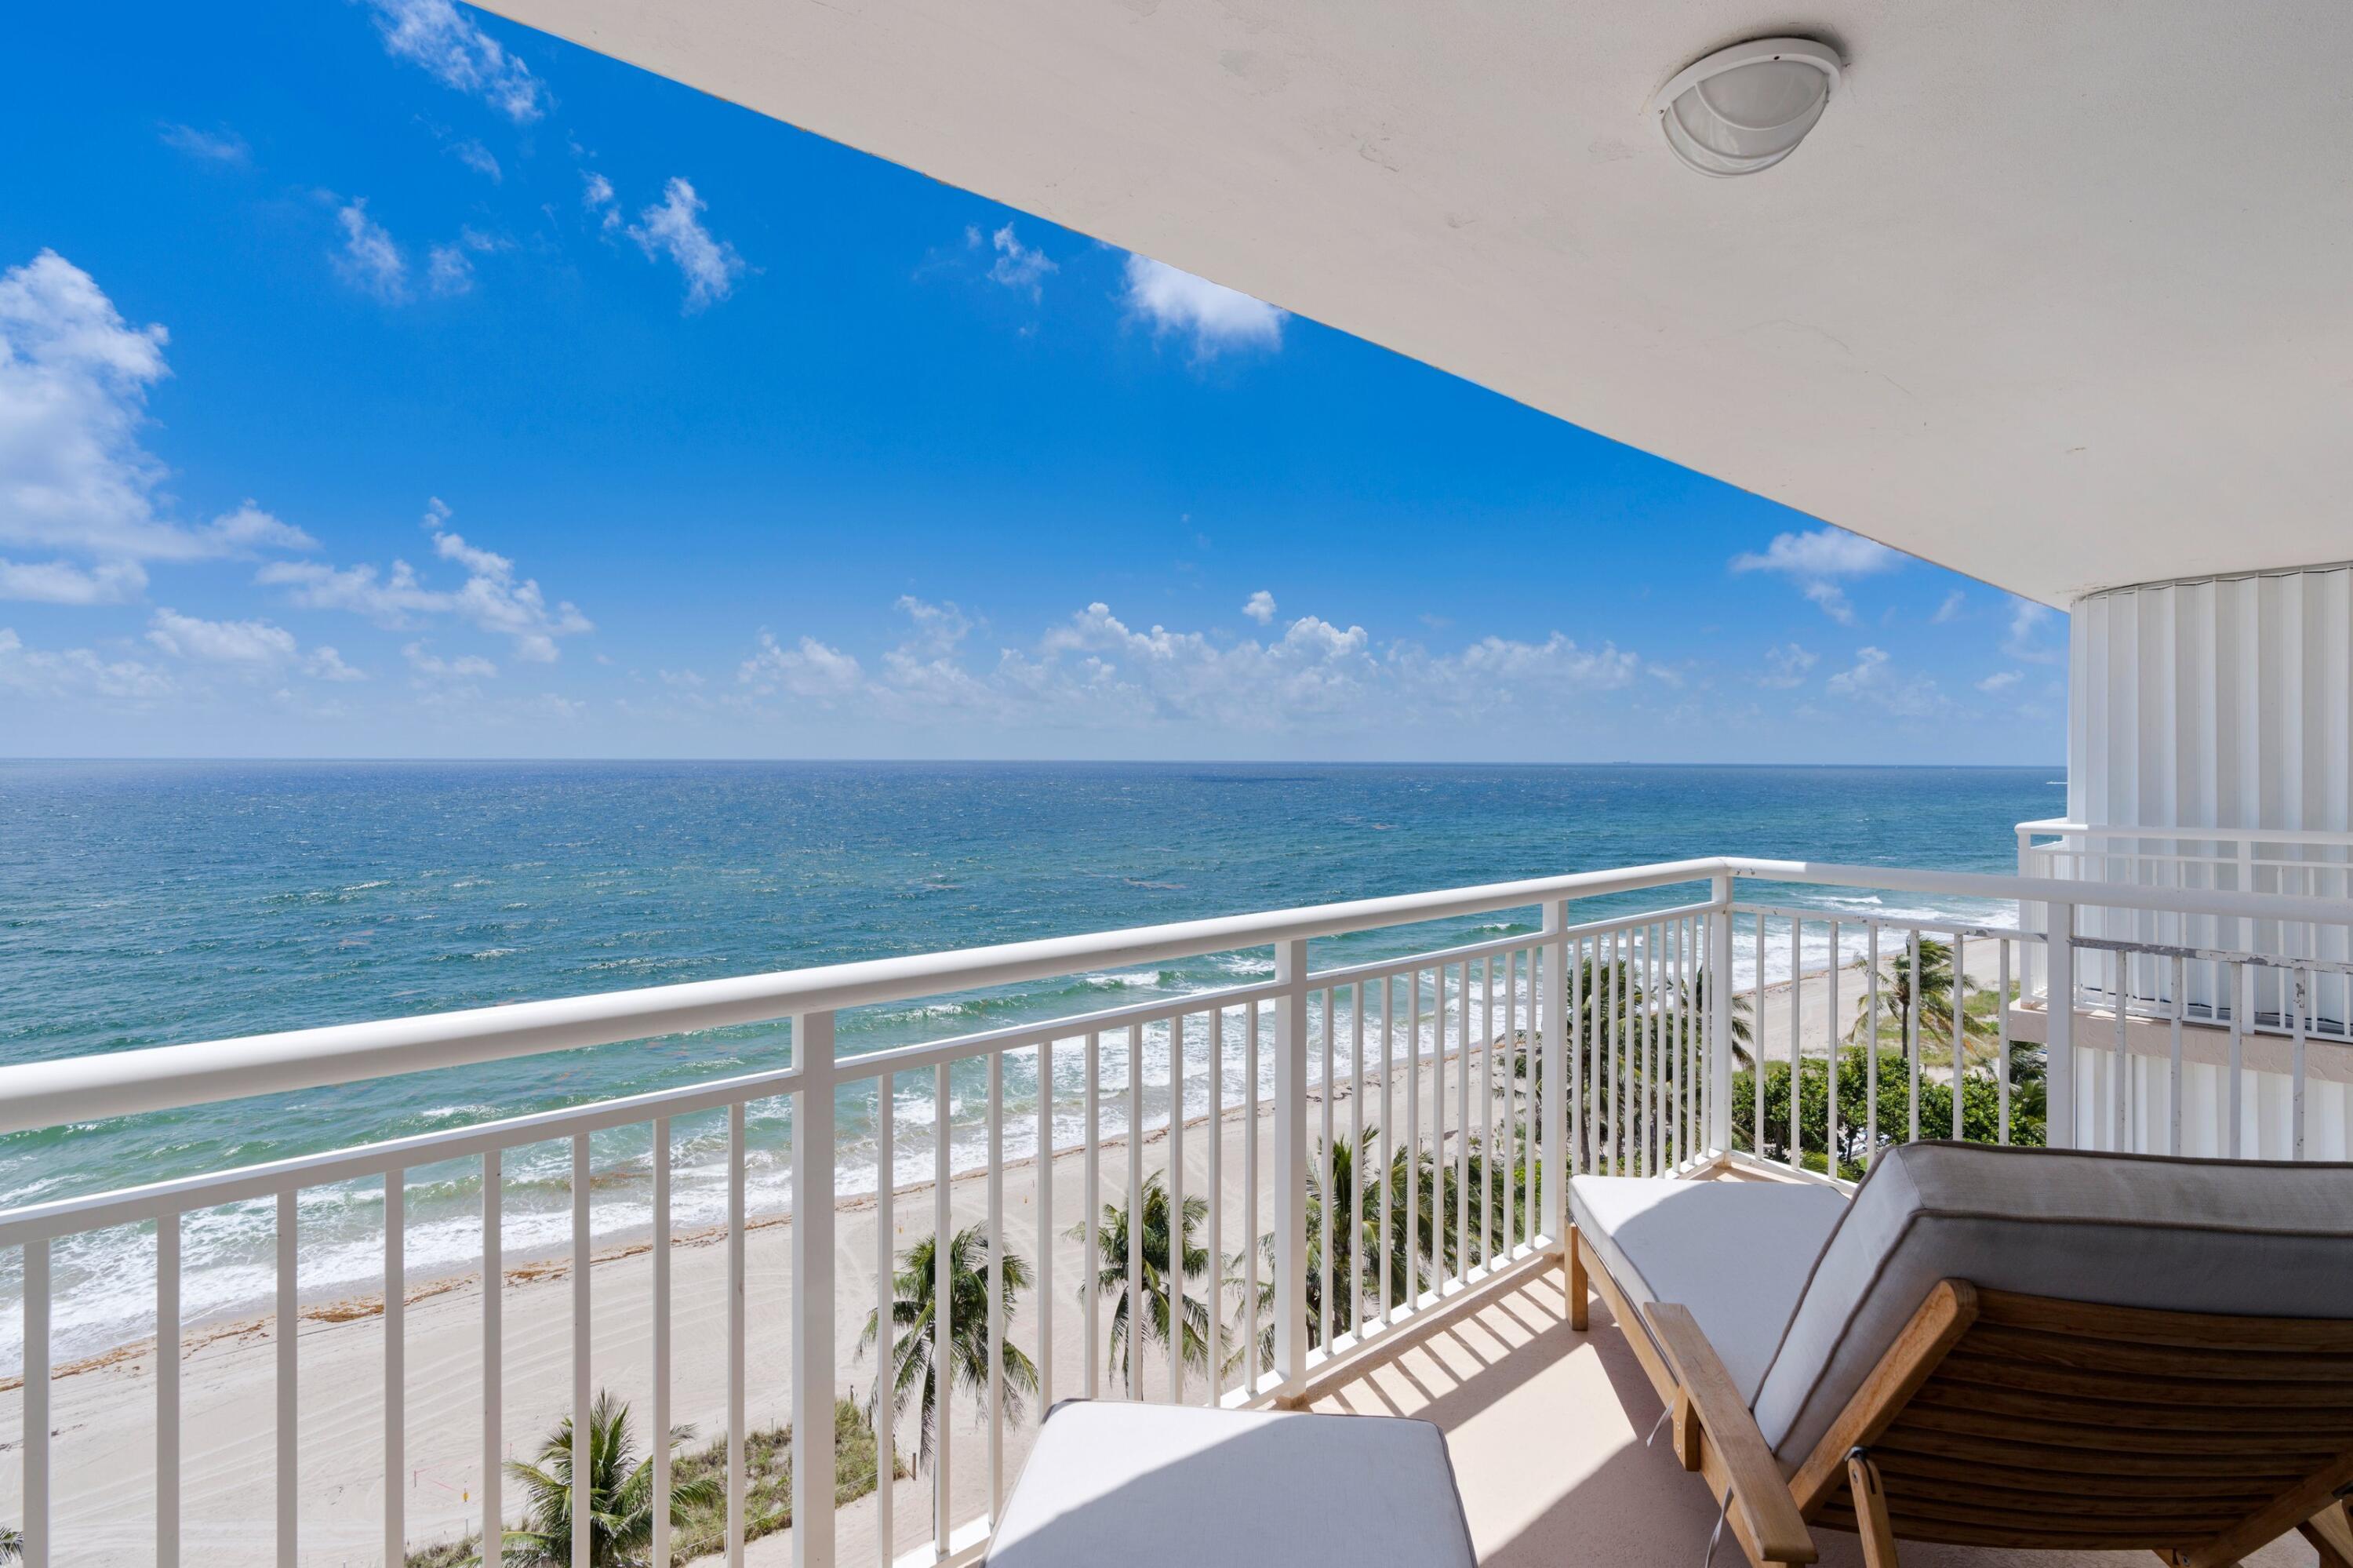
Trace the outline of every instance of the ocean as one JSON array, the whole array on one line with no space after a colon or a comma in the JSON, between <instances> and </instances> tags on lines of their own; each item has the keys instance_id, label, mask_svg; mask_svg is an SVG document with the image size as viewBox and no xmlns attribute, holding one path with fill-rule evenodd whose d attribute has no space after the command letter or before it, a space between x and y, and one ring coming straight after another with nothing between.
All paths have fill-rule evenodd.
<instances>
[{"instance_id":1,"label":"ocean","mask_svg":"<svg viewBox=\"0 0 2353 1568\"><path fill-rule=\"evenodd\" d=\"M0 763L0 1064L904 954L1723 853L2000 873L2015 869L2014 823L2063 809L2058 768L767 763ZM782 1024L750 1026L0 1138L0 1207L87 1193L783 1065ZM1271 975L1264 949L848 1013L838 1027L844 1054ZM153 1236L121 1230L58 1245L56 1354L69 1360L152 1331ZM188 1319L257 1309L271 1292L272 1207L262 1202L192 1213L183 1226ZM381 1184L305 1192L301 1277L306 1297L354 1293L380 1279ZM409 1173L407 1256L412 1279L478 1260L478 1169L471 1160ZM560 1247L567 1237L568 1151L555 1144L509 1153L506 1245L513 1257ZM1316 943L1317 968L1535 927L1534 910ZM646 1132L632 1128L596 1140L600 1233L643 1222ZM719 1217L723 1131L716 1118L677 1127L679 1224ZM784 1201L785 1111L754 1107L750 1139L756 1206ZM1583 918L1686 901L1701 890L1682 887L1578 905ZM0 1327L21 1323L21 1256L0 1255ZM1777 898L1859 914L1879 906L1851 894L1789 890ZM1144 1069L1166 1106L1166 1054ZM1788 956L1768 951L1765 980L1783 979Z\"/></svg>"}]
</instances>

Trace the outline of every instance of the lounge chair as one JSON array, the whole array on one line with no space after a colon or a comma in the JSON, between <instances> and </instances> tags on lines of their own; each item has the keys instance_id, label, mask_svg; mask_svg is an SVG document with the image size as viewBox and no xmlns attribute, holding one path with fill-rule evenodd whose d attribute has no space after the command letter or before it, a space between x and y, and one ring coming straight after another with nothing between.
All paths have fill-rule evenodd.
<instances>
[{"instance_id":1,"label":"lounge chair","mask_svg":"<svg viewBox=\"0 0 2353 1568\"><path fill-rule=\"evenodd\" d=\"M1441 1433L1428 1422L1386 1417L1217 1410L1116 1402L1065 1401L1052 1407L1006 1505L984 1560L994 1568L1474 1568L1469 1532Z\"/></svg>"},{"instance_id":2,"label":"lounge chair","mask_svg":"<svg viewBox=\"0 0 2353 1568\"><path fill-rule=\"evenodd\" d=\"M1810 1525L1857 1531L1872 1568L1893 1568L1901 1540L2018 1549L2151 1550L2178 1568L2221 1568L2292 1530L2302 1530L2327 1568L2353 1568L2353 1532L2343 1500L2353 1489L2353 1165L2203 1160L1920 1142L1887 1152L1848 1202L1824 1185L1577 1176L1566 1266L1573 1329L1587 1329L1587 1287L1599 1290L1672 1415L1676 1457L1705 1478L1741 1546L1758 1567L1815 1561Z\"/></svg>"}]
</instances>

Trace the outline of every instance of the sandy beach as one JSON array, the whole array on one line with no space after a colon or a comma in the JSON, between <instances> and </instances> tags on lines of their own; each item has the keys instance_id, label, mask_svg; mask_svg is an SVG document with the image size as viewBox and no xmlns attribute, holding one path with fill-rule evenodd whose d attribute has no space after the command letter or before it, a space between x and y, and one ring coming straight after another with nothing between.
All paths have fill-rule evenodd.
<instances>
[{"instance_id":1,"label":"sandy beach","mask_svg":"<svg viewBox=\"0 0 2353 1568\"><path fill-rule=\"evenodd\" d=\"M195 1326L183 1341L185 1561L192 1565L268 1561L274 1539L275 1325L267 1318ZM301 1563L353 1568L382 1562L384 1350L380 1298L306 1306L300 1330ZM97 1566L153 1561L154 1346L151 1340L64 1368L53 1384L56 1561ZM481 1467L481 1282L479 1273L411 1283L406 1315L406 1444L401 1483L410 1547L460 1538L478 1523ZM1011 1340L1038 1356L1039 1289L1053 1293L1050 1394L1082 1393L1090 1359L1105 1394L1120 1387L1103 1369L1111 1304L1105 1301L1091 1352L1077 1297L1083 1244L1063 1234L1083 1217L1084 1158L1068 1150L1050 1161L1052 1235L1041 1238L1039 1162L1009 1160L1003 1178L1007 1237L1041 1276L1012 1318ZM503 1285L503 1453L526 1457L568 1409L572 1322L568 1259L510 1260ZM725 1406L726 1251L718 1231L673 1239L673 1419L711 1436L723 1431ZM600 1248L591 1277L595 1379L637 1407L642 1432L650 1393L651 1247L626 1235ZM747 1408L755 1425L783 1424L789 1406L790 1217L755 1212L747 1238ZM876 1205L871 1197L841 1204L837 1225L837 1389L862 1402L875 1377L874 1359L856 1352L874 1298ZM1271 1107L1253 1127L1238 1107L1221 1119L1221 1249L1236 1253L1246 1229L1240 1173L1253 1131L1261 1157L1261 1228L1272 1213L1265 1171L1272 1151ZM958 1394L948 1428L956 1518L985 1510L991 1483L982 1414ZM0 1395L0 1518L19 1516L22 1389ZM930 1539L930 1472L894 1488L893 1549L902 1552ZM935 1191L925 1183L896 1192L891 1245L900 1250L932 1233ZM879 1505L871 1496L843 1508L839 1523L844 1562L875 1560ZM1210 1124L1197 1115L1183 1130L1186 1192L1207 1192ZM1763 1049L1787 1059L1789 987L1769 987L1761 1022ZM1102 1145L1100 1200L1124 1203L1130 1153L1124 1139ZM955 1226L987 1217L987 1182L978 1171L949 1183ZM1799 982L1809 1051L1818 1049L1829 980L1819 973ZM1018 1473L1040 1402L1007 1431L1000 1464L1008 1485ZM1145 1171L1166 1171L1171 1140L1165 1127L1142 1140ZM1840 974L1840 1007L1850 1021L1862 1001L1860 965ZM790 1552L788 1531L753 1543L752 1561L784 1563ZM1166 1397L1166 1360L1146 1356L1141 1377L1154 1397ZM1345 1134L1355 1112L1345 1077L1335 1097L1335 1125ZM1424 1128L1430 1126L1433 1067L1424 1064L1419 1092ZM1450 1057L1443 1106L1452 1127L1455 1066ZM1379 1120L1378 1088L1367 1084L1366 1120ZM902 1447L913 1445L913 1413L900 1426ZM1311 1135L1321 1129L1321 1103L1310 1103ZM1403 1116L1403 1070L1390 1088ZM1204 1397L1199 1378L1188 1376L1187 1398Z\"/></svg>"}]
</instances>

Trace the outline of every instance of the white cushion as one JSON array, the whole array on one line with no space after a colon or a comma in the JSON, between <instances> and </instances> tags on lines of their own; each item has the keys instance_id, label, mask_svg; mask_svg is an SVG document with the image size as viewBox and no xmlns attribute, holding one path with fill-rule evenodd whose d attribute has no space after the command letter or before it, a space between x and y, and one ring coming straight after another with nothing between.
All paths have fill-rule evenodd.
<instances>
[{"instance_id":1,"label":"white cushion","mask_svg":"<svg viewBox=\"0 0 2353 1568\"><path fill-rule=\"evenodd\" d=\"M1753 1404L1759 1425L1787 1471L1800 1464L1937 1281L1953 1277L1987 1287L2103 1305L2253 1316L2353 1318L2353 1165L2212 1160L1923 1142L1893 1150L1880 1157L1822 1255ZM1778 1275L1778 1260L1759 1257L1759 1266Z\"/></svg>"},{"instance_id":2,"label":"white cushion","mask_svg":"<svg viewBox=\"0 0 2353 1568\"><path fill-rule=\"evenodd\" d=\"M1690 1309L1745 1399L1753 1399L1820 1254L1848 1207L1843 1193L1824 1184L1577 1175L1569 1182L1571 1218L1633 1304L1680 1303ZM1649 1332L1646 1324L1620 1326L1629 1332Z\"/></svg>"},{"instance_id":3,"label":"white cushion","mask_svg":"<svg viewBox=\"0 0 2353 1568\"><path fill-rule=\"evenodd\" d=\"M1007 1505L984 1561L1001 1568L1473 1568L1473 1554L1443 1436L1431 1423L1400 1418L1210 1410L1125 1403L1065 1402L1051 1409Z\"/></svg>"}]
</instances>

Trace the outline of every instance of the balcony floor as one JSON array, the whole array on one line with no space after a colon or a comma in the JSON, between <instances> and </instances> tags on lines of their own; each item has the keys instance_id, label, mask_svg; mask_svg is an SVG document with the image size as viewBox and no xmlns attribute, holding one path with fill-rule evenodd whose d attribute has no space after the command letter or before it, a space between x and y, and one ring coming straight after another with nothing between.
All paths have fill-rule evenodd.
<instances>
[{"instance_id":1,"label":"balcony floor","mask_svg":"<svg viewBox=\"0 0 2353 1568\"><path fill-rule=\"evenodd\" d=\"M1428 1418L1445 1430L1480 1563L1487 1568L1700 1568L1717 1516L1703 1482L1679 1468L1665 1442L1644 1447L1662 1406L1599 1298L1593 1300L1589 1333L1579 1336L1567 1326L1558 1270L1547 1268L1314 1403L1314 1410ZM1957 1568L2017 1562L2044 1568L2152 1563L2152 1554L2010 1552L1909 1544L1902 1551L1905 1568ZM2248 1568L2310 1568L2316 1553L2292 1534L2244 1560ZM1861 1553L1852 1534L1818 1532L1823 1568L1861 1568ZM1740 1549L1727 1538L1715 1551L1717 1568L1741 1568Z\"/></svg>"}]
</instances>

